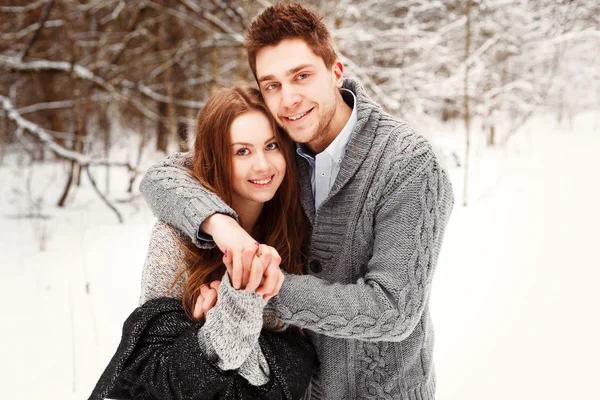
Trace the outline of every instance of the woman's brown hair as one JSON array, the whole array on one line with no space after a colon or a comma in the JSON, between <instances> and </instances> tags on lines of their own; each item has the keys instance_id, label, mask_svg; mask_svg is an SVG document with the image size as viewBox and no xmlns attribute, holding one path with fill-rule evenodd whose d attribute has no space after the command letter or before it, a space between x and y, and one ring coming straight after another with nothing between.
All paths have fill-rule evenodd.
<instances>
[{"instance_id":1,"label":"woman's brown hair","mask_svg":"<svg viewBox=\"0 0 600 400\"><path fill-rule=\"evenodd\" d=\"M204 187L217 195L228 205L232 205L232 156L230 131L233 121L242 114L255 111L261 112L268 118L286 163L286 173L282 182L272 199L264 204L263 209L251 235L257 240L275 248L281 256L281 268L289 273L298 274L302 273L301 247L306 231L306 225L301 206L293 143L283 132L269 113L258 90L247 86L237 85L230 88L224 88L213 94L197 115L195 129L195 141L192 174ZM198 248L190 243L185 243L186 253L182 274L187 272L183 293L183 305L188 316L192 317L193 310L202 285L221 278L226 270L222 260L223 255L218 248L207 250Z\"/></svg>"}]
</instances>

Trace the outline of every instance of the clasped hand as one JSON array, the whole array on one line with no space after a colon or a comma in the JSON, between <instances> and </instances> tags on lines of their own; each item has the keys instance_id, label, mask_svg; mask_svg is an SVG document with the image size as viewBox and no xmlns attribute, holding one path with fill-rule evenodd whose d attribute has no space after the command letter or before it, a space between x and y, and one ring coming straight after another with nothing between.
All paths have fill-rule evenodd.
<instances>
[{"instance_id":1,"label":"clasped hand","mask_svg":"<svg viewBox=\"0 0 600 400\"><path fill-rule=\"evenodd\" d=\"M284 276L280 268L281 258L278 253L273 247L262 244L255 243L251 246L241 249L229 249L225 250L223 258L233 288L250 292L254 291L266 300L278 294L284 280ZM196 319L202 319L216 303L220 281L214 281L209 284L202 285L195 306L193 314Z\"/></svg>"}]
</instances>

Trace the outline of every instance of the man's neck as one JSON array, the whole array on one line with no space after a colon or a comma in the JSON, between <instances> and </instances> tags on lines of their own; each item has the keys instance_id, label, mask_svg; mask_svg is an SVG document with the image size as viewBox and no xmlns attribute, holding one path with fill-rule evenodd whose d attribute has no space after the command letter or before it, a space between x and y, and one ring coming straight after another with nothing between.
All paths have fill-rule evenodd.
<instances>
[{"instance_id":1,"label":"man's neck","mask_svg":"<svg viewBox=\"0 0 600 400\"><path fill-rule=\"evenodd\" d=\"M350 118L352 113L352 109L344 100L339 90L336 96L336 110L329 127L329 131L325 140L315 145L311 145L310 143L306 143L306 147L314 154L322 153L337 137L339 135Z\"/></svg>"}]
</instances>

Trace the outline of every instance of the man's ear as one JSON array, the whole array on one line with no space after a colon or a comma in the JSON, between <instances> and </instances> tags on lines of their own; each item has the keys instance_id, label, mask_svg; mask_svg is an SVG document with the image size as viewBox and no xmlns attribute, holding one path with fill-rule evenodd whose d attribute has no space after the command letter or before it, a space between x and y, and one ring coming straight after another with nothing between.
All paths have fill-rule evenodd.
<instances>
[{"instance_id":1,"label":"man's ear","mask_svg":"<svg viewBox=\"0 0 600 400\"><path fill-rule=\"evenodd\" d=\"M338 59L334 62L333 68L333 72L336 84L336 87L341 88L344 80L343 74L344 66L343 68L343 63Z\"/></svg>"}]
</instances>

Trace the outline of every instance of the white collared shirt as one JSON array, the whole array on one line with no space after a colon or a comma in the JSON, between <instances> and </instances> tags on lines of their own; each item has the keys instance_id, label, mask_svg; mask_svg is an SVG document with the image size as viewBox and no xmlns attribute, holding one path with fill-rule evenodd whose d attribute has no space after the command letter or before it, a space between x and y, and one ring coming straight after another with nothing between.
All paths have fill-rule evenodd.
<instances>
[{"instance_id":1,"label":"white collared shirt","mask_svg":"<svg viewBox=\"0 0 600 400\"><path fill-rule=\"evenodd\" d=\"M328 147L322 152L316 155L316 157L311 155L303 144L297 144L297 154L307 160L310 166L312 190L315 208L316 211L329 194L338 174L352 133L357 124L357 119L356 98L353 92L349 90L340 88L343 100L353 109L351 115L347 122L341 131Z\"/></svg>"}]
</instances>

